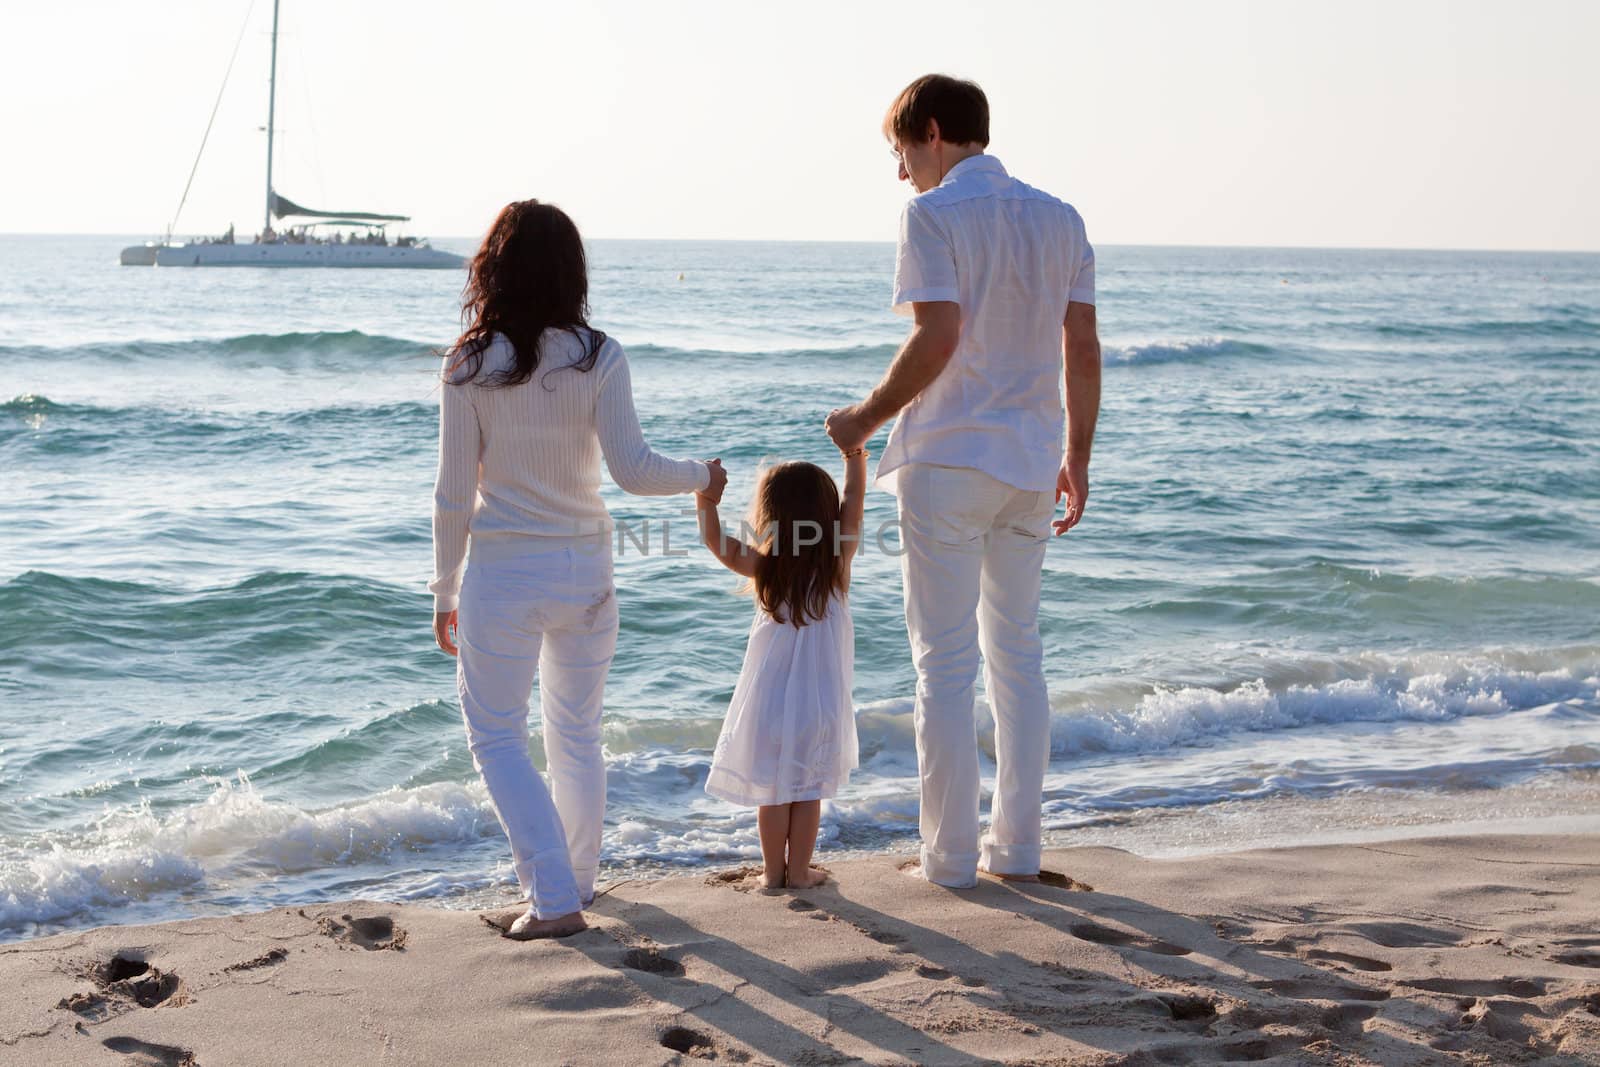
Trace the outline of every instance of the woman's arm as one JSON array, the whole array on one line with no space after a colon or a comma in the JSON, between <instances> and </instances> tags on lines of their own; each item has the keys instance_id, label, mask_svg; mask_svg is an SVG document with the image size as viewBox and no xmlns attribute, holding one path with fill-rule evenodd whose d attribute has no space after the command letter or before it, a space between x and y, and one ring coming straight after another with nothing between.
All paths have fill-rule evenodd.
<instances>
[{"instance_id":1,"label":"woman's arm","mask_svg":"<svg viewBox=\"0 0 1600 1067\"><path fill-rule=\"evenodd\" d=\"M645 442L634 404L629 366L618 347L594 372L601 375L596 414L598 436L607 467L617 485L626 492L637 495L669 495L704 490L711 484L712 476L708 465L702 461L670 459L656 452Z\"/></svg>"},{"instance_id":2,"label":"woman's arm","mask_svg":"<svg viewBox=\"0 0 1600 1067\"><path fill-rule=\"evenodd\" d=\"M718 507L726 479L724 474L721 479L713 478L713 485L704 492L696 492L697 514L702 541L723 565L743 577L753 577L756 551L740 539L726 536L721 523ZM712 460L713 475L721 472L720 461Z\"/></svg>"},{"instance_id":3,"label":"woman's arm","mask_svg":"<svg viewBox=\"0 0 1600 1067\"><path fill-rule=\"evenodd\" d=\"M454 656L456 650L448 632L453 626L467 550L469 522L477 491L481 450L481 430L467 386L446 382L441 386L439 460L435 488L432 526L435 564L433 580L428 587L435 597L435 634L441 648Z\"/></svg>"}]
</instances>

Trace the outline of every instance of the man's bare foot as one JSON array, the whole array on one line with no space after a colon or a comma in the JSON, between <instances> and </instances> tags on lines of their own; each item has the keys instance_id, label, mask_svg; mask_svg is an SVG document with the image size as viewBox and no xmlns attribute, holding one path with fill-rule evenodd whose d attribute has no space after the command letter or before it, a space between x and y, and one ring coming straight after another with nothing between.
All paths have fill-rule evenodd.
<instances>
[{"instance_id":1,"label":"man's bare foot","mask_svg":"<svg viewBox=\"0 0 1600 1067\"><path fill-rule=\"evenodd\" d=\"M828 873L821 868L812 865L801 872L788 872L787 883L789 888L798 889L806 889L825 884L828 880Z\"/></svg>"},{"instance_id":2,"label":"man's bare foot","mask_svg":"<svg viewBox=\"0 0 1600 1067\"><path fill-rule=\"evenodd\" d=\"M530 910L516 920L502 936L518 941L566 937L583 931L588 927L580 910L546 920L539 919L534 911Z\"/></svg>"},{"instance_id":3,"label":"man's bare foot","mask_svg":"<svg viewBox=\"0 0 1600 1067\"><path fill-rule=\"evenodd\" d=\"M768 890L778 890L786 887L786 879L783 872L765 872L758 876L757 881L762 888Z\"/></svg>"}]
</instances>

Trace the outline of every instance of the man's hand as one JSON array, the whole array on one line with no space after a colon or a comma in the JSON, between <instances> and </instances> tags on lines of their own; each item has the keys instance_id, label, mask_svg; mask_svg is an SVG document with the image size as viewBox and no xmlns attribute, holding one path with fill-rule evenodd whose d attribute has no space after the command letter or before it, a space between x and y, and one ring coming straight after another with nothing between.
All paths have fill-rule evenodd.
<instances>
[{"instance_id":1,"label":"man's hand","mask_svg":"<svg viewBox=\"0 0 1600 1067\"><path fill-rule=\"evenodd\" d=\"M458 610L451 610L446 612L436 612L434 618L434 632L437 643L441 650L452 656L456 656L458 652L454 639L457 628L458 618Z\"/></svg>"},{"instance_id":2,"label":"man's hand","mask_svg":"<svg viewBox=\"0 0 1600 1067\"><path fill-rule=\"evenodd\" d=\"M825 429L832 442L842 451L847 451L863 447L876 428L868 423L856 405L832 410L825 420Z\"/></svg>"},{"instance_id":3,"label":"man's hand","mask_svg":"<svg viewBox=\"0 0 1600 1067\"><path fill-rule=\"evenodd\" d=\"M1056 503L1066 499L1066 510L1063 518L1053 521L1052 526L1057 537L1063 535L1081 520L1089 491L1088 474L1088 461L1068 457L1061 466L1056 485Z\"/></svg>"},{"instance_id":4,"label":"man's hand","mask_svg":"<svg viewBox=\"0 0 1600 1067\"><path fill-rule=\"evenodd\" d=\"M727 474L721 463L719 457L706 462L710 472L710 481L704 490L697 491L696 496L712 504L719 504L725 489L727 481Z\"/></svg>"}]
</instances>

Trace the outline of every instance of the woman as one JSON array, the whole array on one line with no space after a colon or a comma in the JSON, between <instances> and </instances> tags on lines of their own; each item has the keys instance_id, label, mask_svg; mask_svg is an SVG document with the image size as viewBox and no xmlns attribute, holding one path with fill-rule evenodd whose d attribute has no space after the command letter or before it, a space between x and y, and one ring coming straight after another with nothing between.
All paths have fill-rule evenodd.
<instances>
[{"instance_id":1,"label":"woman","mask_svg":"<svg viewBox=\"0 0 1600 1067\"><path fill-rule=\"evenodd\" d=\"M615 649L618 615L613 586L609 518L599 495L600 456L623 491L646 495L720 491L727 480L719 461L674 460L658 455L644 442L633 403L629 367L618 344L587 324L587 261L573 221L556 207L529 200L510 204L499 215L469 267L462 317L468 327L448 353L442 384L440 454L433 519L435 635L442 650L458 657L458 689L472 754L511 844L518 881L531 906L508 931L516 939L565 936L586 928L581 908L593 898L605 798L600 729L604 683ZM550 790L528 758L528 703L537 670Z\"/></svg>"}]
</instances>

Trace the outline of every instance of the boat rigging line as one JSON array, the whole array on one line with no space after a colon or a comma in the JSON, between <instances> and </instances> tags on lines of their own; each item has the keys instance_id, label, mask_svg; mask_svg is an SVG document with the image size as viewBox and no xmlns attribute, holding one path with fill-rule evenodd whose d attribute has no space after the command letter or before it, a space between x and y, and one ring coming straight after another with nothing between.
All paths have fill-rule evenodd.
<instances>
[{"instance_id":1,"label":"boat rigging line","mask_svg":"<svg viewBox=\"0 0 1600 1067\"><path fill-rule=\"evenodd\" d=\"M248 29L255 0L251 0L239 35L234 46L218 93L181 198L173 217L167 228L167 238L169 242L190 190L216 117L241 44Z\"/></svg>"}]
</instances>

